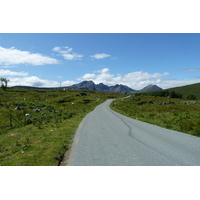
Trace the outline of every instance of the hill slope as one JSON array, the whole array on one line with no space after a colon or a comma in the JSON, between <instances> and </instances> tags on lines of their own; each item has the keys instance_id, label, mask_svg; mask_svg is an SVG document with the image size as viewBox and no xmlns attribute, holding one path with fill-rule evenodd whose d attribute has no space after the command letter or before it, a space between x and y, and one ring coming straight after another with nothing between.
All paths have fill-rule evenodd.
<instances>
[{"instance_id":1,"label":"hill slope","mask_svg":"<svg viewBox=\"0 0 200 200\"><path fill-rule=\"evenodd\" d=\"M194 95L198 98L196 99L200 99L200 83L195 83L197 84L185 85L187 86L178 87L167 89L167 91L175 91L175 93L179 93L182 94L184 99L187 98L188 95Z\"/></svg>"}]
</instances>

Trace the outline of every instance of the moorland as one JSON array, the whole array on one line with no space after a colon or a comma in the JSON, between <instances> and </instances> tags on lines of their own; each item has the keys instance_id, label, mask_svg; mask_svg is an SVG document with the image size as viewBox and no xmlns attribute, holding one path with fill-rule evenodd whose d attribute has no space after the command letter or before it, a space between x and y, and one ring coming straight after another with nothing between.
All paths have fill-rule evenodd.
<instances>
[{"instance_id":1,"label":"moorland","mask_svg":"<svg viewBox=\"0 0 200 200\"><path fill-rule=\"evenodd\" d=\"M18 88L4 88L0 89L0 166L55 166L60 165L66 152L69 152L73 141L74 134L78 126L84 117L97 106L102 103L108 98L117 99L110 104L112 109L129 117L166 128L182 132L196 136L200 136L200 83L191 85L165 90L129 94L128 98L121 98L128 95L91 90L64 90L54 89L54 90Z\"/></svg>"},{"instance_id":2,"label":"moorland","mask_svg":"<svg viewBox=\"0 0 200 200\"><path fill-rule=\"evenodd\" d=\"M55 166L60 164L66 151L70 149L73 139L74 134L79 124L86 114L91 111L97 106L109 98L117 98L123 96L115 93L111 93L94 91L76 90L67 91L61 90L39 90L15 88L7 88L6 91L0 89L0 166Z\"/></svg>"}]
</instances>

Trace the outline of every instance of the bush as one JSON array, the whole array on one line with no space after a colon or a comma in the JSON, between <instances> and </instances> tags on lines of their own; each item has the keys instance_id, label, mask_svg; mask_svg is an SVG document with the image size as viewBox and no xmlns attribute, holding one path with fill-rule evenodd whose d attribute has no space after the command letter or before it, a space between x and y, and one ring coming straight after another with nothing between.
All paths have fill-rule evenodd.
<instances>
[{"instance_id":1,"label":"bush","mask_svg":"<svg viewBox=\"0 0 200 200\"><path fill-rule=\"evenodd\" d=\"M191 100L197 100L196 96L194 95L190 95L186 97L188 98L186 99Z\"/></svg>"}]
</instances>

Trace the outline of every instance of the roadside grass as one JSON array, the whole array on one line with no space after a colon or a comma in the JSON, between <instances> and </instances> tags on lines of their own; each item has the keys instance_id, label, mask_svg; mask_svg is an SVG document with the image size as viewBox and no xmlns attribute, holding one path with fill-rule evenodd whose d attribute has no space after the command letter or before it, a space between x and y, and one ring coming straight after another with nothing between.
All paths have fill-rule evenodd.
<instances>
[{"instance_id":1,"label":"roadside grass","mask_svg":"<svg viewBox=\"0 0 200 200\"><path fill-rule=\"evenodd\" d=\"M185 100L160 97L141 96L133 100L133 96L127 99L121 100L112 101L111 108L116 111L129 117L142 121L160 126L166 128L186 133L197 136L200 136L200 106L191 101L189 105L185 104Z\"/></svg>"},{"instance_id":2,"label":"roadside grass","mask_svg":"<svg viewBox=\"0 0 200 200\"><path fill-rule=\"evenodd\" d=\"M30 125L20 128L14 129L5 134L1 135L1 149L0 153L1 157L0 156L1 165L8 166L52 166L59 165L63 158L65 152L70 149L74 134L82 118L81 116L77 116L73 118L63 121L62 123L56 124L51 123L47 125L43 125L40 129L36 126Z\"/></svg>"},{"instance_id":3,"label":"roadside grass","mask_svg":"<svg viewBox=\"0 0 200 200\"><path fill-rule=\"evenodd\" d=\"M109 98L116 98L120 95L116 94L93 91L72 91L50 90L33 90L12 88L8 88L7 92L0 91L0 166L55 166L60 164L66 151L70 149L73 141L74 134L78 126L86 114L94 109L98 105L102 103ZM29 116L25 117L28 112Z\"/></svg>"}]
</instances>

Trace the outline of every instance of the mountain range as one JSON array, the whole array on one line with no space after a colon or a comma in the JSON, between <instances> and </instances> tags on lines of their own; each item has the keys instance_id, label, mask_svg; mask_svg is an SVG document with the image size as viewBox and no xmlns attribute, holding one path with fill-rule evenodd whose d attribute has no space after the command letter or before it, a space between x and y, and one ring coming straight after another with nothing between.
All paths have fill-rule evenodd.
<instances>
[{"instance_id":1,"label":"mountain range","mask_svg":"<svg viewBox=\"0 0 200 200\"><path fill-rule=\"evenodd\" d=\"M111 92L123 94L127 94L139 92L147 92L161 90L163 89L155 85L149 85L144 88L140 90L135 90L125 85L118 84L114 86L108 86L102 83L96 84L92 81L83 81L83 82L76 84L73 85L68 87L65 87L66 90L73 90L82 89L95 90L100 91Z\"/></svg>"},{"instance_id":2,"label":"mountain range","mask_svg":"<svg viewBox=\"0 0 200 200\"><path fill-rule=\"evenodd\" d=\"M98 91L111 92L123 94L127 94L139 92L147 92L161 90L163 89L155 85L149 85L144 88L140 90L135 90L125 85L118 84L114 86L108 86L102 83L96 84L92 81L84 81L77 84L73 84L72 86L63 87L51 88L31 87L27 86L14 86L20 88L37 89L54 89L71 90L83 90L81 89L90 90L94 90Z\"/></svg>"}]
</instances>

